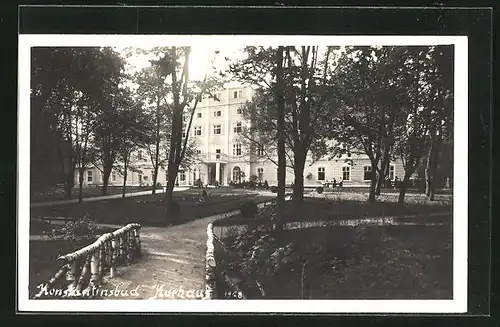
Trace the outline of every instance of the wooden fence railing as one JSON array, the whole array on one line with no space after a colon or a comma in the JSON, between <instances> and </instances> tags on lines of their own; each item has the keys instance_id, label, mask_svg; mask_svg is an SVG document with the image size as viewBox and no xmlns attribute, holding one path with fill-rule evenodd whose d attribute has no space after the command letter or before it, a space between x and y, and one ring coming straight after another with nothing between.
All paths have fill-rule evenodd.
<instances>
[{"instance_id":1,"label":"wooden fence railing","mask_svg":"<svg viewBox=\"0 0 500 327\"><path fill-rule=\"evenodd\" d=\"M207 240L206 247L207 245L206 256L205 287L205 293L203 299L207 299L207 300L216 298L215 286L216 274L216 267L215 252L214 243L213 224L209 223L207 227Z\"/></svg>"},{"instance_id":2,"label":"wooden fence railing","mask_svg":"<svg viewBox=\"0 0 500 327\"><path fill-rule=\"evenodd\" d=\"M58 271L46 284L48 290L59 284L65 284L66 291L69 297L84 294L100 284L105 274L109 272L111 278L115 277L117 265L126 265L131 264L132 260L141 256L140 225L136 223L131 223L111 233L106 233L101 236L93 243L77 251L59 257L58 260L63 262L63 266ZM62 282L64 274L66 283Z\"/></svg>"}]
</instances>

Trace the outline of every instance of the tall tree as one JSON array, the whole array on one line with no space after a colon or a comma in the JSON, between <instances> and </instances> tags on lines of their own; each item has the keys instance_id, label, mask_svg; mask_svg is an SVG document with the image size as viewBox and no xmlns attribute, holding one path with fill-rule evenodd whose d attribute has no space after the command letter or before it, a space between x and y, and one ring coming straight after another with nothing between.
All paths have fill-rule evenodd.
<instances>
[{"instance_id":1,"label":"tall tree","mask_svg":"<svg viewBox=\"0 0 500 327\"><path fill-rule=\"evenodd\" d=\"M169 125L170 133L170 144L168 152L167 183L165 193L165 202L167 217L170 219L173 212L173 191L179 169L186 157L190 144L189 140L192 123L197 106L202 97L205 96L216 99L213 90L220 85L215 78L208 78L206 73L203 82L190 81L189 76L189 61L191 50L190 46L181 48L173 47L164 53L157 63L165 78L170 76L171 84L171 120Z\"/></svg>"},{"instance_id":2,"label":"tall tree","mask_svg":"<svg viewBox=\"0 0 500 327\"><path fill-rule=\"evenodd\" d=\"M405 90L399 88L404 59L404 53L402 48L394 47L386 47L364 46L362 47L348 47L343 53L334 72L335 81L332 85L335 97L332 105L339 107L338 111L331 118L333 137L339 143L333 147L333 155L340 155L348 152L364 154L369 158L371 165L370 188L368 201L373 202L383 183L388 173L388 166L393 155L394 133L397 121L401 119L401 95Z\"/></svg>"},{"instance_id":3,"label":"tall tree","mask_svg":"<svg viewBox=\"0 0 500 327\"><path fill-rule=\"evenodd\" d=\"M452 143L453 127L453 101L454 97L453 92L454 85L453 72L454 62L453 58L454 54L453 46L447 45L439 45L431 48L426 59L429 60L429 69L428 73L430 80L429 85L431 96L429 99L428 107L430 108L428 142L429 146L426 158L425 178L426 180L426 194L429 200L434 200L439 163L439 159L442 147L444 141Z\"/></svg>"},{"instance_id":4,"label":"tall tree","mask_svg":"<svg viewBox=\"0 0 500 327\"><path fill-rule=\"evenodd\" d=\"M108 77L103 85L103 96L97 115L99 122L96 126L94 147L97 155L95 166L102 172L102 195L106 195L112 171L117 161L118 154L124 134L126 126L122 114L127 107L131 105L131 96L127 89L123 87L122 83L126 81L126 76L123 74L124 62L120 55L109 47L102 50L107 61L102 63L110 68L112 73Z\"/></svg>"},{"instance_id":5,"label":"tall tree","mask_svg":"<svg viewBox=\"0 0 500 327\"><path fill-rule=\"evenodd\" d=\"M76 168L83 172L88 162L93 139L96 113L104 97L104 90L107 82L115 72L114 67L110 66L106 52L102 48L92 47L61 48L35 48L32 53L33 57L32 104L33 124L44 122L41 129L50 130L55 142L65 181L65 193L69 198L74 182L74 173ZM83 183L82 176L79 181Z\"/></svg>"},{"instance_id":6,"label":"tall tree","mask_svg":"<svg viewBox=\"0 0 500 327\"><path fill-rule=\"evenodd\" d=\"M167 82L165 73L159 61L152 59L150 61L151 65L143 69L135 75L135 82L139 85L137 92L139 96L145 104L145 108L149 113L152 118L154 125L147 135L149 140L145 147L151 161L153 169L153 186L158 183L158 174L159 170L164 164L167 158L161 155L165 153L162 149L162 144L168 144L169 133L167 131L167 127L171 118L171 106L168 102L168 98L171 93L171 87ZM151 51L157 56L160 56L162 52L167 51L167 48L155 48ZM157 190L153 187L152 192L154 195Z\"/></svg>"},{"instance_id":7,"label":"tall tree","mask_svg":"<svg viewBox=\"0 0 500 327\"><path fill-rule=\"evenodd\" d=\"M429 67L426 64L426 57L429 52L429 47L410 47L405 50L405 66L402 72L402 77L398 86L405 92L402 93L403 103L401 107L401 119L397 124L395 135L394 153L396 157L401 159L404 170L404 175L400 186L400 190L398 202L403 205L406 191L409 186L410 179L420 165L427 150L427 146L426 142L429 131L429 117L430 111L427 106L427 102L430 97L427 76Z\"/></svg>"},{"instance_id":8,"label":"tall tree","mask_svg":"<svg viewBox=\"0 0 500 327\"><path fill-rule=\"evenodd\" d=\"M129 106L125 107L119 114L118 118L123 129L121 134L120 145L117 152L117 161L120 163L116 167L123 178L122 197L125 197L127 180L129 171L137 171L137 168L133 165L131 165L131 156L134 151L139 148L143 148L149 142L148 137L148 131L151 130L151 122L150 117L143 111L142 102L138 101L132 100Z\"/></svg>"},{"instance_id":9,"label":"tall tree","mask_svg":"<svg viewBox=\"0 0 500 327\"><path fill-rule=\"evenodd\" d=\"M349 47L342 55L335 70L336 83L333 88L339 110L336 115L332 116L332 130L340 144L347 145L343 148L336 147L335 152L350 151L366 154L371 161L371 172L369 201L375 201L376 185L377 177L376 172L382 156L383 140L385 125L382 119L386 116L376 100L380 91L377 68L375 49L371 47Z\"/></svg>"},{"instance_id":10,"label":"tall tree","mask_svg":"<svg viewBox=\"0 0 500 327\"><path fill-rule=\"evenodd\" d=\"M286 46L284 50L283 69L283 92L285 111L285 137L287 165L294 170L294 180L293 199L294 203L299 204L303 202L304 178L303 174L308 155L314 160L326 154L326 141L323 122L329 108L325 106L328 95L327 87L333 47L304 46L300 47ZM276 155L277 146L275 137L269 131L277 131L276 84L275 78L271 73L276 69L276 48L252 47L245 48L248 57L230 65L230 72L241 82L251 84L261 89L252 104L246 105L249 109L254 108L253 112L248 110L247 117L251 119L253 128L246 138L256 145L265 143L270 144L269 159Z\"/></svg>"}]
</instances>

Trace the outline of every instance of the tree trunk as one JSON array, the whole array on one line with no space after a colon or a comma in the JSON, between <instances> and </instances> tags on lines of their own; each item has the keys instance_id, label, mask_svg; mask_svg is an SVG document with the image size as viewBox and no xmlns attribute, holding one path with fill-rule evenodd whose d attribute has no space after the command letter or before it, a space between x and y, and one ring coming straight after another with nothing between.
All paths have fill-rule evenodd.
<instances>
[{"instance_id":1,"label":"tree trunk","mask_svg":"<svg viewBox=\"0 0 500 327\"><path fill-rule=\"evenodd\" d=\"M389 166L389 162L388 158L385 158L382 162L381 166L381 170L379 172L377 179L377 181L375 193L376 195L380 195L381 193L381 189L383 186L385 182L388 172Z\"/></svg>"},{"instance_id":2,"label":"tree trunk","mask_svg":"<svg viewBox=\"0 0 500 327\"><path fill-rule=\"evenodd\" d=\"M126 187L128 172L128 158L124 158L124 170L123 181L122 194L122 198L125 198L126 191Z\"/></svg>"},{"instance_id":3,"label":"tree trunk","mask_svg":"<svg viewBox=\"0 0 500 327\"><path fill-rule=\"evenodd\" d=\"M303 170L297 171L295 168L294 171L295 177L294 175L293 195L292 200L295 205L300 205L303 203L304 197L304 181Z\"/></svg>"},{"instance_id":4,"label":"tree trunk","mask_svg":"<svg viewBox=\"0 0 500 327\"><path fill-rule=\"evenodd\" d=\"M156 187L158 175L158 167L159 169L158 164L153 171L153 181L152 181L153 183L152 194L156 194Z\"/></svg>"},{"instance_id":5,"label":"tree trunk","mask_svg":"<svg viewBox=\"0 0 500 327\"><path fill-rule=\"evenodd\" d=\"M407 186L408 188L408 184L410 176L411 175L409 175L405 173L405 175L400 185L400 191L398 201L399 204L404 204L405 197Z\"/></svg>"},{"instance_id":6,"label":"tree trunk","mask_svg":"<svg viewBox=\"0 0 500 327\"><path fill-rule=\"evenodd\" d=\"M295 205L302 205L304 198L304 178L305 156L300 154L294 156L294 178L293 195L292 200Z\"/></svg>"},{"instance_id":7,"label":"tree trunk","mask_svg":"<svg viewBox=\"0 0 500 327\"><path fill-rule=\"evenodd\" d=\"M372 162L371 167L371 174L370 189L369 193L368 202L376 202L376 197L375 190L376 192L377 175L376 170L377 172L377 162L376 164L373 160Z\"/></svg>"},{"instance_id":8,"label":"tree trunk","mask_svg":"<svg viewBox=\"0 0 500 327\"><path fill-rule=\"evenodd\" d=\"M69 174L65 174L65 179L64 188L65 198L69 198L68 199L72 197L72 191L74 184L74 172L73 174L67 173Z\"/></svg>"},{"instance_id":9,"label":"tree trunk","mask_svg":"<svg viewBox=\"0 0 500 327\"><path fill-rule=\"evenodd\" d=\"M173 192L175 185L176 177L178 168L177 170L173 164L171 168L169 164L169 170L167 174L167 180L165 192L165 196L164 198L167 215L168 218L176 218L171 216L171 208L173 201Z\"/></svg>"},{"instance_id":10,"label":"tree trunk","mask_svg":"<svg viewBox=\"0 0 500 327\"><path fill-rule=\"evenodd\" d=\"M83 202L83 187L84 175L85 169L80 168L79 171L79 189L78 198L78 202Z\"/></svg>"},{"instance_id":11,"label":"tree trunk","mask_svg":"<svg viewBox=\"0 0 500 327\"><path fill-rule=\"evenodd\" d=\"M436 140L433 140L429 149L426 167L425 171L426 187L426 195L429 201L433 201L435 193L435 175L437 163L436 156L436 143L435 145Z\"/></svg>"},{"instance_id":12,"label":"tree trunk","mask_svg":"<svg viewBox=\"0 0 500 327\"><path fill-rule=\"evenodd\" d=\"M171 221L176 218L172 209L174 209L173 202L173 191L180 162L177 161L177 157L181 150L182 132L182 109L180 106L180 96L179 91L180 89L177 84L177 78L175 70L174 68L171 73L172 79L172 92L173 96L172 117L172 125L168 164L167 183L165 193L165 202L167 219ZM171 58L177 58L176 46L171 49Z\"/></svg>"},{"instance_id":13,"label":"tree trunk","mask_svg":"<svg viewBox=\"0 0 500 327\"><path fill-rule=\"evenodd\" d=\"M108 187L109 183L109 178L111 174L112 169L112 165L109 165L109 163L105 163L103 166L103 183L101 193L103 196L107 194Z\"/></svg>"},{"instance_id":14,"label":"tree trunk","mask_svg":"<svg viewBox=\"0 0 500 327\"><path fill-rule=\"evenodd\" d=\"M281 235L283 230L285 199L286 166L285 139L285 122L284 118L285 114L284 110L283 77L283 71L282 67L283 61L283 46L278 47L276 62L277 64L276 74L277 82L277 110L278 148L278 189L277 196L276 227L276 232Z\"/></svg>"}]
</instances>

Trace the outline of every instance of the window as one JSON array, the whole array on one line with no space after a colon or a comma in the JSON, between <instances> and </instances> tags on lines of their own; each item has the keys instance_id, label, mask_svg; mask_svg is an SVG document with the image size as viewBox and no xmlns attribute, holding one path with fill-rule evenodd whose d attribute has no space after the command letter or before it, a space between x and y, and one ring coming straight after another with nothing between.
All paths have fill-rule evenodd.
<instances>
[{"instance_id":1,"label":"window","mask_svg":"<svg viewBox=\"0 0 500 327\"><path fill-rule=\"evenodd\" d=\"M236 156L241 156L242 151L241 150L241 144L233 144L233 155Z\"/></svg>"},{"instance_id":2,"label":"window","mask_svg":"<svg viewBox=\"0 0 500 327\"><path fill-rule=\"evenodd\" d=\"M364 180L367 181L371 180L372 168L371 166L365 166L363 167L364 173Z\"/></svg>"},{"instance_id":3,"label":"window","mask_svg":"<svg viewBox=\"0 0 500 327\"><path fill-rule=\"evenodd\" d=\"M233 97L234 99L238 98L238 91L234 91L233 93Z\"/></svg>"},{"instance_id":4,"label":"window","mask_svg":"<svg viewBox=\"0 0 500 327\"><path fill-rule=\"evenodd\" d=\"M216 159L220 159L221 157L221 150L220 149L216 149Z\"/></svg>"},{"instance_id":5,"label":"window","mask_svg":"<svg viewBox=\"0 0 500 327\"><path fill-rule=\"evenodd\" d=\"M186 133L184 130L182 133L182 138L185 138L186 137Z\"/></svg>"},{"instance_id":6,"label":"window","mask_svg":"<svg viewBox=\"0 0 500 327\"><path fill-rule=\"evenodd\" d=\"M92 182L93 180L93 172L92 170L88 170L87 173L87 182Z\"/></svg>"},{"instance_id":7,"label":"window","mask_svg":"<svg viewBox=\"0 0 500 327\"><path fill-rule=\"evenodd\" d=\"M257 151L259 156L263 156L264 154L264 145L260 145L259 143L258 148L258 150Z\"/></svg>"},{"instance_id":8,"label":"window","mask_svg":"<svg viewBox=\"0 0 500 327\"><path fill-rule=\"evenodd\" d=\"M142 152L143 151L139 150L137 156L138 160L143 160Z\"/></svg>"},{"instance_id":9,"label":"window","mask_svg":"<svg viewBox=\"0 0 500 327\"><path fill-rule=\"evenodd\" d=\"M114 172L113 171L111 177L112 175L112 182L115 182L116 180L116 173Z\"/></svg>"},{"instance_id":10,"label":"window","mask_svg":"<svg viewBox=\"0 0 500 327\"><path fill-rule=\"evenodd\" d=\"M237 110L237 114L241 114L242 113L242 109L241 108L237 108L236 112Z\"/></svg>"},{"instance_id":11,"label":"window","mask_svg":"<svg viewBox=\"0 0 500 327\"><path fill-rule=\"evenodd\" d=\"M395 180L395 167L394 165L390 165L389 168L389 178L391 181Z\"/></svg>"},{"instance_id":12,"label":"window","mask_svg":"<svg viewBox=\"0 0 500 327\"><path fill-rule=\"evenodd\" d=\"M214 125L213 127L213 131L214 135L220 135L221 133L221 125Z\"/></svg>"},{"instance_id":13,"label":"window","mask_svg":"<svg viewBox=\"0 0 500 327\"><path fill-rule=\"evenodd\" d=\"M221 117L221 110L217 110L215 111L214 112L214 117Z\"/></svg>"},{"instance_id":14,"label":"window","mask_svg":"<svg viewBox=\"0 0 500 327\"><path fill-rule=\"evenodd\" d=\"M325 179L325 168L323 167L318 167L318 171L317 180L320 181L324 181Z\"/></svg>"},{"instance_id":15,"label":"window","mask_svg":"<svg viewBox=\"0 0 500 327\"><path fill-rule=\"evenodd\" d=\"M350 166L345 166L343 167L342 168L342 180L348 180L349 182L350 178Z\"/></svg>"},{"instance_id":16,"label":"window","mask_svg":"<svg viewBox=\"0 0 500 327\"><path fill-rule=\"evenodd\" d=\"M202 113L197 113L197 118L202 118Z\"/></svg>"},{"instance_id":17,"label":"window","mask_svg":"<svg viewBox=\"0 0 500 327\"><path fill-rule=\"evenodd\" d=\"M201 150L196 150L196 154L199 155L201 155Z\"/></svg>"},{"instance_id":18,"label":"window","mask_svg":"<svg viewBox=\"0 0 500 327\"><path fill-rule=\"evenodd\" d=\"M148 176L146 175L147 176L143 176L143 180L147 181L148 180Z\"/></svg>"},{"instance_id":19,"label":"window","mask_svg":"<svg viewBox=\"0 0 500 327\"><path fill-rule=\"evenodd\" d=\"M242 98L242 91L240 91L242 90L238 91L238 98Z\"/></svg>"},{"instance_id":20,"label":"window","mask_svg":"<svg viewBox=\"0 0 500 327\"><path fill-rule=\"evenodd\" d=\"M261 182L263 178L263 168L258 168L257 170L258 178Z\"/></svg>"},{"instance_id":21,"label":"window","mask_svg":"<svg viewBox=\"0 0 500 327\"><path fill-rule=\"evenodd\" d=\"M185 171L181 170L179 172L179 181L184 182L186 180L186 176Z\"/></svg>"},{"instance_id":22,"label":"window","mask_svg":"<svg viewBox=\"0 0 500 327\"><path fill-rule=\"evenodd\" d=\"M217 93L216 96L218 100L221 100L222 96L222 94L221 93Z\"/></svg>"},{"instance_id":23,"label":"window","mask_svg":"<svg viewBox=\"0 0 500 327\"><path fill-rule=\"evenodd\" d=\"M237 122L234 128L234 133L241 133L242 131L242 124L241 122Z\"/></svg>"},{"instance_id":24,"label":"window","mask_svg":"<svg viewBox=\"0 0 500 327\"><path fill-rule=\"evenodd\" d=\"M201 130L201 126L195 126L194 131L194 135L196 136L200 136L202 135Z\"/></svg>"},{"instance_id":25,"label":"window","mask_svg":"<svg viewBox=\"0 0 500 327\"><path fill-rule=\"evenodd\" d=\"M234 166L232 173L233 181L240 182L241 182L241 170L237 165L235 168Z\"/></svg>"}]
</instances>

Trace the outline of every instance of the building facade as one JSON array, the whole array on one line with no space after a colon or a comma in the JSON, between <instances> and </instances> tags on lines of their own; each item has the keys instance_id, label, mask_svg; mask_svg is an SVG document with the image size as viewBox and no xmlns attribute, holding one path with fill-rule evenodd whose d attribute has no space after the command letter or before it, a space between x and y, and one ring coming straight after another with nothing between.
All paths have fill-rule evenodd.
<instances>
[{"instance_id":1,"label":"building facade","mask_svg":"<svg viewBox=\"0 0 500 327\"><path fill-rule=\"evenodd\" d=\"M177 182L180 186L184 185L188 186L192 185L199 179L206 185L229 185L231 181L236 182L247 181L254 175L258 181L267 181L269 185L277 185L277 165L270 160L263 158L251 158L249 151L241 143L239 135L243 128L249 124L242 115L242 105L252 97L254 91L248 87L229 87L219 91L216 95L220 101L209 98L203 98L199 103L195 111L189 137L196 141L196 163L188 169L178 171ZM325 158L312 162L310 158L306 163L304 171L304 186L315 186L320 185L327 181L343 181L344 186L368 186L370 182L371 163L368 157L363 155L357 155L350 158L350 162L346 162L345 157L332 160ZM127 186L152 186L153 176L153 167L145 150L138 150L131 156L131 168L127 174ZM95 166L87 170L84 179L85 186L96 185L102 185L102 171ZM391 162L389 172L389 178L393 181L397 176L400 180L405 173L401 162ZM113 171L109 180L109 186L123 186L123 175L117 171ZM166 182L166 170L159 168L157 182L164 186ZM294 180L293 169L287 168L286 179L286 184L292 184ZM74 178L78 182L78 175Z\"/></svg>"}]
</instances>

